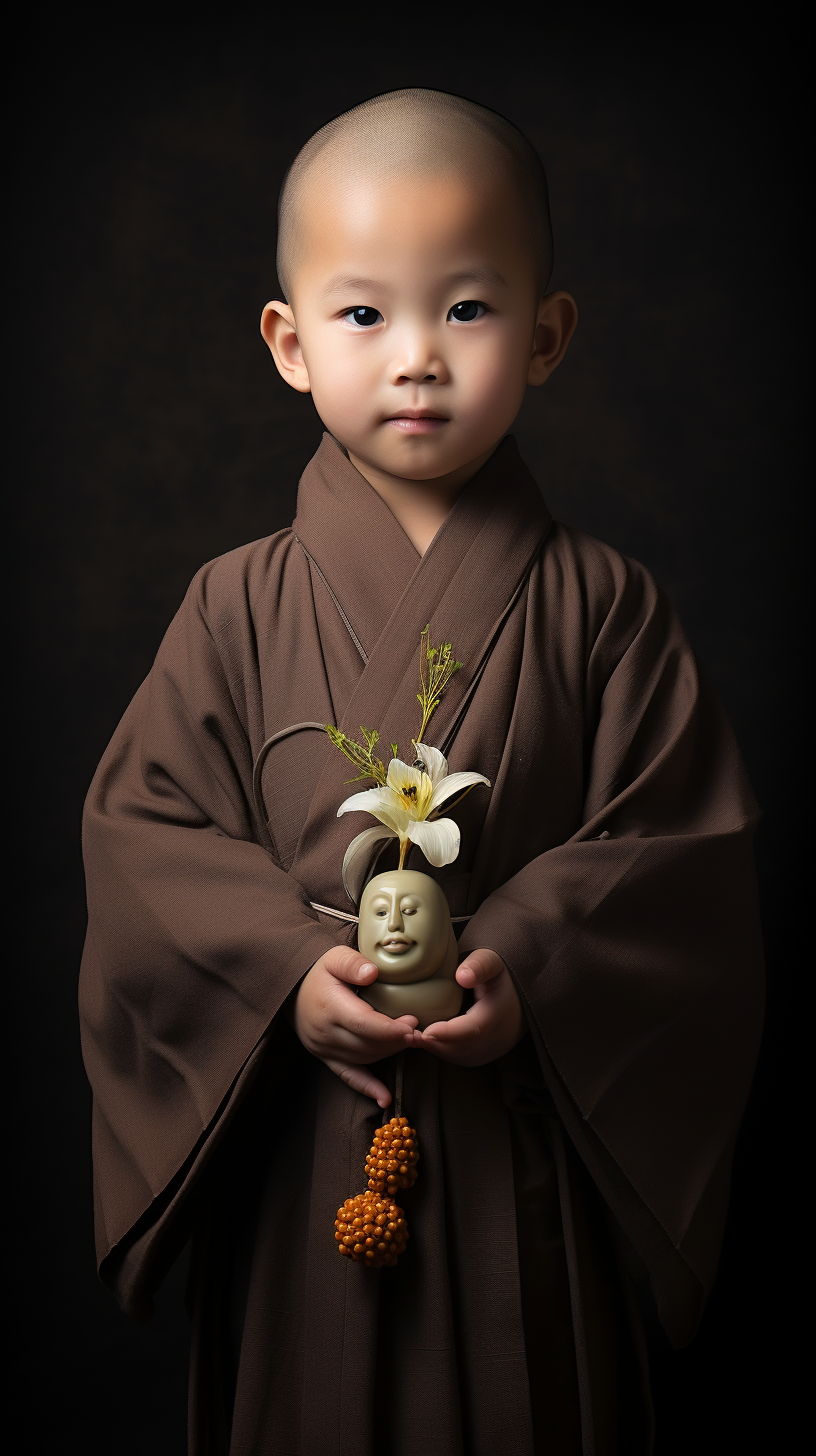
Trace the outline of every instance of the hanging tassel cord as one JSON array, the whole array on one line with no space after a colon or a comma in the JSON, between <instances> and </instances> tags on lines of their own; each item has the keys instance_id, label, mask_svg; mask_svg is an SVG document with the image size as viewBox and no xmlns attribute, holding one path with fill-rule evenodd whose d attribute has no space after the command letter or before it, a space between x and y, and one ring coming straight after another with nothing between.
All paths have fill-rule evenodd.
<instances>
[{"instance_id":1,"label":"hanging tassel cord","mask_svg":"<svg viewBox=\"0 0 816 1456\"><path fill-rule=\"evenodd\" d=\"M383 1109L382 1116L382 1125L384 1126L394 1118L402 1117L402 1100L405 1059L407 1054L404 1050L397 1055L395 1067L394 1097L392 1107Z\"/></svg>"},{"instance_id":2,"label":"hanging tassel cord","mask_svg":"<svg viewBox=\"0 0 816 1456\"><path fill-rule=\"evenodd\" d=\"M310 902L310 907L319 912L340 920L351 923L359 923L359 916L348 912L340 911L333 908L317 902ZM463 924L468 922L472 917L472 915L450 916L452 924Z\"/></svg>"}]
</instances>

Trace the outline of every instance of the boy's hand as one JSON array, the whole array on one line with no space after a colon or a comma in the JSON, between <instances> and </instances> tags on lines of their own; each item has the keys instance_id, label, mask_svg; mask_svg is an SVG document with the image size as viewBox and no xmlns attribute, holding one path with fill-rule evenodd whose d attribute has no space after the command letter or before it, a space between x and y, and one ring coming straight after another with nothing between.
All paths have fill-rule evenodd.
<instances>
[{"instance_id":1,"label":"boy's hand","mask_svg":"<svg viewBox=\"0 0 816 1456\"><path fill-rule=\"evenodd\" d=\"M417 1018L409 1015L394 1020L377 1012L355 994L352 988L370 985L377 977L377 967L348 946L338 946L325 953L305 976L289 1004L289 1014L301 1043L353 1089L376 1100L381 1107L389 1106L391 1095L387 1088L364 1064L392 1055L413 1044Z\"/></svg>"},{"instance_id":2,"label":"boy's hand","mask_svg":"<svg viewBox=\"0 0 816 1456\"><path fill-rule=\"evenodd\" d=\"M499 955L489 949L480 949L470 953L458 968L455 980L465 988L474 990L475 1003L465 1014L447 1021L434 1023L422 1033L413 1033L414 1045L420 1046L445 1060L466 1066L479 1066L495 1060L510 1051L521 1038L525 1030L525 1020L517 992L508 971Z\"/></svg>"}]
</instances>

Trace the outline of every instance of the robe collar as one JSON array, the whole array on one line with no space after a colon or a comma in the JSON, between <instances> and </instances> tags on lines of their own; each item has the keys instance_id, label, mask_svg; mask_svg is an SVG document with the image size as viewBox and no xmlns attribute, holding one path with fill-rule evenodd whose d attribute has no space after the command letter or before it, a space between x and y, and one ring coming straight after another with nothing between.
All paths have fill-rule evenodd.
<instances>
[{"instance_id":1,"label":"robe collar","mask_svg":"<svg viewBox=\"0 0 816 1456\"><path fill-rule=\"evenodd\" d=\"M457 678L460 699L478 666L489 630L498 623L530 569L552 522L535 481L521 459L513 436L505 437L491 457L466 486L425 553L421 557L384 501L353 465L335 439L327 433L301 479L293 531L325 581L358 642L365 663L385 648L393 659L388 679L405 659L417 653L420 632L430 622L432 641L451 640L464 666Z\"/></svg>"},{"instance_id":2,"label":"robe collar","mask_svg":"<svg viewBox=\"0 0 816 1456\"><path fill-rule=\"evenodd\" d=\"M402 756L411 761L411 737L418 732L419 644L422 630L430 624L430 642L451 641L462 668L453 677L425 737L445 752L478 681L488 655L550 529L551 517L512 437L505 437L489 460L468 483L423 557L419 556L391 512L331 436L327 435L301 479L294 532L327 584L362 649L361 673L338 727L358 740L361 726L379 729L383 746L397 741ZM306 886L326 885L321 894L334 893L336 905L344 905L339 872L346 846L363 825L335 815L348 790L342 757L333 751L315 789L291 872Z\"/></svg>"},{"instance_id":3,"label":"robe collar","mask_svg":"<svg viewBox=\"0 0 816 1456\"><path fill-rule=\"evenodd\" d=\"M293 532L319 570L331 592L339 602L363 650L364 659L369 657L401 594L423 560L385 502L359 472L336 440L327 431L318 450L300 480Z\"/></svg>"}]
</instances>

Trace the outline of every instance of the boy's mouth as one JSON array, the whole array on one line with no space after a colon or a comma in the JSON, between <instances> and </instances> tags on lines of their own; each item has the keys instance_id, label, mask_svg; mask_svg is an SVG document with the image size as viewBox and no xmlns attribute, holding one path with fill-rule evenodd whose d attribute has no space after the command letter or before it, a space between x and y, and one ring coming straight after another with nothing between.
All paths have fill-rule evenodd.
<instances>
[{"instance_id":1,"label":"boy's mouth","mask_svg":"<svg viewBox=\"0 0 816 1456\"><path fill-rule=\"evenodd\" d=\"M404 936L395 935L383 938L380 943L384 950L392 954L401 954L407 952L412 946L414 942L410 939Z\"/></svg>"},{"instance_id":2,"label":"boy's mouth","mask_svg":"<svg viewBox=\"0 0 816 1456\"><path fill-rule=\"evenodd\" d=\"M429 409L406 409L389 417L386 422L404 433L423 434L433 433L446 423L448 419Z\"/></svg>"}]
</instances>

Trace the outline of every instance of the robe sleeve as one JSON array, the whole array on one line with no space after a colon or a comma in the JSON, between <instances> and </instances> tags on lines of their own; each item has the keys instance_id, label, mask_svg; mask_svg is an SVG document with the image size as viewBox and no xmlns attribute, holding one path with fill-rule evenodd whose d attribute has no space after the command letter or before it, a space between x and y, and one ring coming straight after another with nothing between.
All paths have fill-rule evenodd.
<instances>
[{"instance_id":1,"label":"robe sleeve","mask_svg":"<svg viewBox=\"0 0 816 1456\"><path fill-rule=\"evenodd\" d=\"M252 758L239 674L231 673L207 626L206 573L200 573L167 634L152 671L125 715L98 769L87 799L83 830L89 923L80 979L80 1012L84 1060L93 1090L93 1138L97 1250L102 1274L131 1313L150 1315L144 1247L155 1237L156 1222L166 1222L252 1078L281 1004L314 962L337 941L312 912L304 890L259 843L251 792Z\"/></svg>"},{"instance_id":2,"label":"robe sleeve","mask_svg":"<svg viewBox=\"0 0 816 1456\"><path fill-rule=\"evenodd\" d=\"M592 583L585 584L587 766L583 826L572 838L535 858L485 899L466 929L459 949L492 948L503 957L519 989L547 1081L565 1126L650 1282L661 1321L675 1346L692 1338L714 1276L726 1215L732 1150L758 1052L762 1009L762 958L751 842L758 814L729 725L699 670L677 618L645 570L620 558L611 603L593 607ZM541 764L541 794L557 765Z\"/></svg>"}]
</instances>

